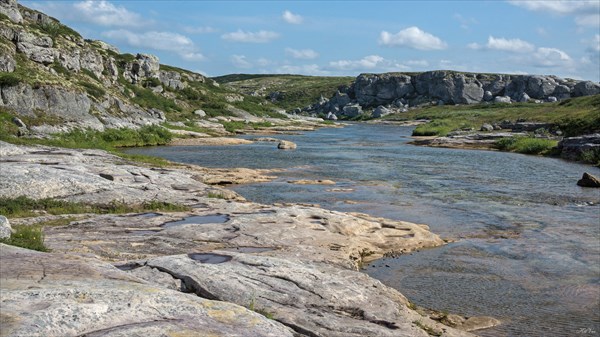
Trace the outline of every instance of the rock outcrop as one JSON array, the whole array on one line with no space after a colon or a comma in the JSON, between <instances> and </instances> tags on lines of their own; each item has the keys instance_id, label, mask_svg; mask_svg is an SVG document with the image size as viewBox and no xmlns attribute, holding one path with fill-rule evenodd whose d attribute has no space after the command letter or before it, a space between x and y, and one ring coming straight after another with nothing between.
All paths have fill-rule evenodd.
<instances>
[{"instance_id":1,"label":"rock outcrop","mask_svg":"<svg viewBox=\"0 0 600 337\"><path fill-rule=\"evenodd\" d=\"M590 151L594 151L600 154L600 133L595 133L597 134L585 135L577 137L573 137L565 138L559 142L557 147L560 151L561 155L564 159L575 160L579 160L583 152Z\"/></svg>"},{"instance_id":2,"label":"rock outcrop","mask_svg":"<svg viewBox=\"0 0 600 337\"><path fill-rule=\"evenodd\" d=\"M391 73L377 74L362 74L358 76L350 87L344 92L338 91L331 99L322 98L316 103L304 109L308 112L326 115L334 114L338 117L343 115L354 117L358 105L361 109L370 109L374 108L372 117L383 116L381 108L402 108L409 106L451 104L472 104L486 102L506 103L535 101L540 102L552 102L578 96L594 95L600 93L600 84L589 81L579 81L551 76L526 75L482 74L448 71L430 71L416 74ZM348 108L353 113L348 113Z\"/></svg>"},{"instance_id":3,"label":"rock outcrop","mask_svg":"<svg viewBox=\"0 0 600 337\"><path fill-rule=\"evenodd\" d=\"M403 253L444 243L424 225L372 217L364 214L349 214L300 205L262 205L210 197L207 192L216 188L202 183L206 175L201 169L190 166L157 169L134 166L102 151L20 146L0 143L0 196L40 198L46 197L94 204L115 201L131 204L146 200L170 201L195 206L188 211L133 214L79 214L64 226L49 226L44 229L45 243L53 253L39 253L0 244L0 277L3 336L58 335L148 336L168 332L174 335L200 335L205 334L247 336L427 336L431 332L445 336L473 336L469 333L449 327L414 310L406 298L396 291L356 270L361 264L393 252ZM29 225L54 216L13 220L13 225Z\"/></svg>"}]
</instances>

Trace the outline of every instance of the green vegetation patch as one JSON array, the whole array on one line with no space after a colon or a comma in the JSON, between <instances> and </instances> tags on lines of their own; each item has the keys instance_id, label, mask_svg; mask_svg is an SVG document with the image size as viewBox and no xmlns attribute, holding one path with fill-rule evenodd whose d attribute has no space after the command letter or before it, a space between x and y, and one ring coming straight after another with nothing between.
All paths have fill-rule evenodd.
<instances>
[{"instance_id":1,"label":"green vegetation patch","mask_svg":"<svg viewBox=\"0 0 600 337\"><path fill-rule=\"evenodd\" d=\"M568 137L591 133L600 132L600 95L580 97L565 100L560 102L539 104L533 103L495 104L485 104L450 106L438 106L415 109L402 113L389 115L382 118L388 120L404 120L427 119L433 121L428 125L421 125L415 129L415 135L429 135L442 136L453 130L468 128L478 129L483 123L499 123L505 120L515 121L517 120L553 123Z\"/></svg>"},{"instance_id":2,"label":"green vegetation patch","mask_svg":"<svg viewBox=\"0 0 600 337\"><path fill-rule=\"evenodd\" d=\"M9 87L17 85L23 81L22 76L21 78L18 74L12 73L6 73L2 72L4 73L0 73L0 87Z\"/></svg>"},{"instance_id":3,"label":"green vegetation patch","mask_svg":"<svg viewBox=\"0 0 600 337\"><path fill-rule=\"evenodd\" d=\"M102 214L117 214L141 212L156 211L188 211L191 209L186 206L158 201L150 201L139 204L129 204L122 202L113 201L106 204L88 204L49 198L35 200L22 196L15 198L0 197L0 213L8 217L27 217L39 215L40 212L54 215L91 213Z\"/></svg>"},{"instance_id":4,"label":"green vegetation patch","mask_svg":"<svg viewBox=\"0 0 600 337\"><path fill-rule=\"evenodd\" d=\"M83 81L79 81L78 84L91 96L97 99L101 99L106 93L106 91L102 88L89 82Z\"/></svg>"},{"instance_id":5,"label":"green vegetation patch","mask_svg":"<svg viewBox=\"0 0 600 337\"><path fill-rule=\"evenodd\" d=\"M559 141L544 138L524 137L507 137L499 140L495 143L495 147L503 151L508 151L521 153L526 154L532 154L541 155L548 154L555 148Z\"/></svg>"},{"instance_id":6,"label":"green vegetation patch","mask_svg":"<svg viewBox=\"0 0 600 337\"><path fill-rule=\"evenodd\" d=\"M48 248L44 244L44 236L43 231L41 227L36 225L37 226L14 226L15 232L8 238L4 239L0 239L0 243L2 243L10 245L38 251L47 252Z\"/></svg>"},{"instance_id":7,"label":"green vegetation patch","mask_svg":"<svg viewBox=\"0 0 600 337\"><path fill-rule=\"evenodd\" d=\"M272 127L273 126L271 122L265 121L267 122L254 122L248 123L240 121L222 121L221 123L228 132L234 133L239 130L250 129L258 130L257 129Z\"/></svg>"},{"instance_id":8,"label":"green vegetation patch","mask_svg":"<svg viewBox=\"0 0 600 337\"><path fill-rule=\"evenodd\" d=\"M48 21L48 22L32 24L31 27L47 35L48 35L54 39L59 36L70 36L78 38L82 38L80 34L74 30L58 22L54 21Z\"/></svg>"},{"instance_id":9,"label":"green vegetation patch","mask_svg":"<svg viewBox=\"0 0 600 337\"><path fill-rule=\"evenodd\" d=\"M581 152L580 157L579 159L584 162L590 164L600 167L600 149L598 148L592 148L594 149L585 150Z\"/></svg>"}]
</instances>

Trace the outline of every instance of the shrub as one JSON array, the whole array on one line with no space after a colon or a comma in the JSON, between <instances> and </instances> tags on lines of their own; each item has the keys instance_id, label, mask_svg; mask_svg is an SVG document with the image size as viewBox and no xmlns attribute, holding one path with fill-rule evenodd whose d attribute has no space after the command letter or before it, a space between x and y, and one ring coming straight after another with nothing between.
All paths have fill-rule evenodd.
<instances>
[{"instance_id":1,"label":"shrub","mask_svg":"<svg viewBox=\"0 0 600 337\"><path fill-rule=\"evenodd\" d=\"M48 35L54 39L60 35L81 38L80 34L74 30L58 22L52 21L47 22L34 24L30 26Z\"/></svg>"},{"instance_id":2,"label":"shrub","mask_svg":"<svg viewBox=\"0 0 600 337\"><path fill-rule=\"evenodd\" d=\"M1 74L0 75L0 87L9 87L17 85L22 82L22 79L16 75L12 73L3 73Z\"/></svg>"},{"instance_id":3,"label":"shrub","mask_svg":"<svg viewBox=\"0 0 600 337\"><path fill-rule=\"evenodd\" d=\"M37 226L15 226L15 232L8 238L4 239L0 239L0 242L6 244L20 247L44 252L48 251L44 244L44 235L41 228Z\"/></svg>"},{"instance_id":4,"label":"shrub","mask_svg":"<svg viewBox=\"0 0 600 337\"><path fill-rule=\"evenodd\" d=\"M582 151L579 159L584 162L587 163L600 167L600 148L593 148L591 149Z\"/></svg>"}]
</instances>

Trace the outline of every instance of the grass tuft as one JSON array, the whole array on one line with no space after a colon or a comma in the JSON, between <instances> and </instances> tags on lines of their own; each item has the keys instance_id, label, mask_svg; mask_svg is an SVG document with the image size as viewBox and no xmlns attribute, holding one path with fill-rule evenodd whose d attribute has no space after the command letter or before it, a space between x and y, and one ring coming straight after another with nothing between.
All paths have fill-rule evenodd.
<instances>
[{"instance_id":1,"label":"grass tuft","mask_svg":"<svg viewBox=\"0 0 600 337\"><path fill-rule=\"evenodd\" d=\"M48 248L44 244L44 236L42 228L39 226L14 226L15 232L8 238L4 239L0 239L0 243L2 243L10 245L24 248L38 251L47 252Z\"/></svg>"},{"instance_id":2,"label":"grass tuft","mask_svg":"<svg viewBox=\"0 0 600 337\"><path fill-rule=\"evenodd\" d=\"M503 138L499 140L495 143L495 147L503 151L508 151L520 153L525 154L529 154L542 155L550 153L555 146L557 145L558 141L550 139L541 138L525 137L512 137L508 138Z\"/></svg>"}]
</instances>

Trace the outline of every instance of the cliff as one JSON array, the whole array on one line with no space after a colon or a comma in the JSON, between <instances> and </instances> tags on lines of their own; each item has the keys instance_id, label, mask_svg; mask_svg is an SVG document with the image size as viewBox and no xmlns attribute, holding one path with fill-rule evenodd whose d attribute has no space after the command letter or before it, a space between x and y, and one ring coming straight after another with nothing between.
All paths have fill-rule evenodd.
<instances>
[{"instance_id":1,"label":"cliff","mask_svg":"<svg viewBox=\"0 0 600 337\"><path fill-rule=\"evenodd\" d=\"M430 105L492 103L529 102L554 102L574 97L600 94L600 84L589 81L581 81L560 78L556 76L488 74L467 73L441 70L417 73L360 74L349 87L343 88L329 99L325 98L305 109L305 111L333 116L355 117L363 113L363 109L376 108L372 117L379 117L385 114L415 106Z\"/></svg>"}]
</instances>

